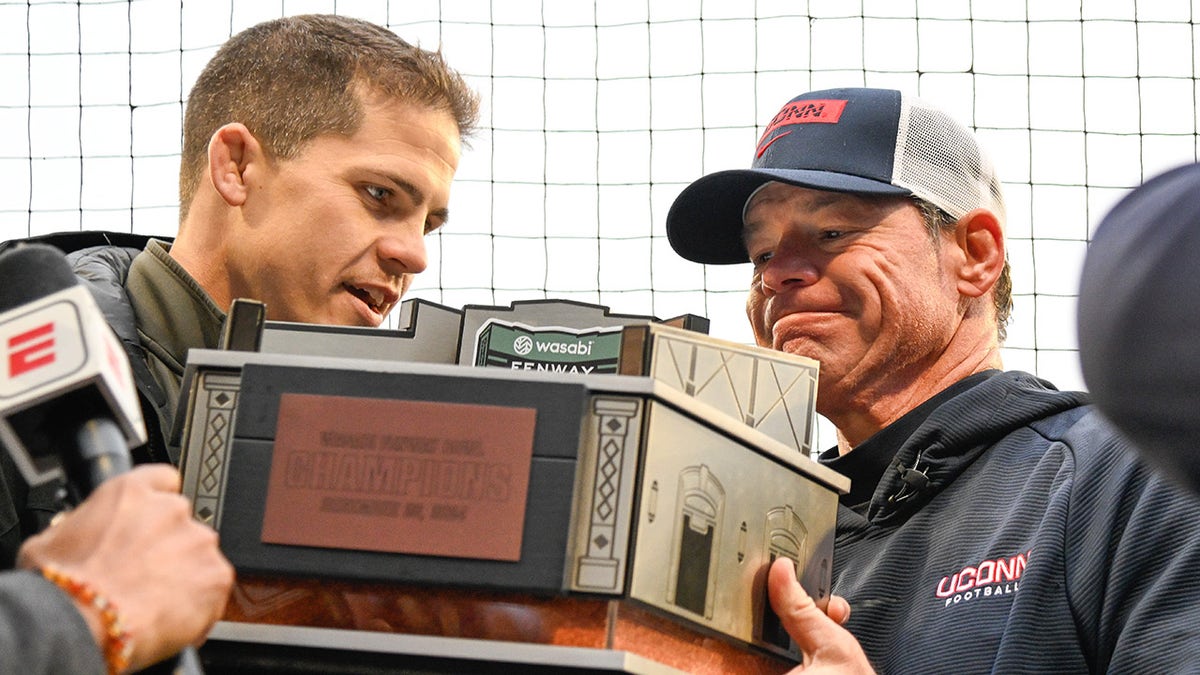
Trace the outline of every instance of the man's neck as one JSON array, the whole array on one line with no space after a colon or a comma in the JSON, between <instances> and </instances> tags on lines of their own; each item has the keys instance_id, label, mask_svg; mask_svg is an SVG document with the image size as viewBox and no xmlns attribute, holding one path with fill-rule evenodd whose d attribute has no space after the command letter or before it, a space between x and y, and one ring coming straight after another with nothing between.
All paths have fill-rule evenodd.
<instances>
[{"instance_id":1,"label":"man's neck","mask_svg":"<svg viewBox=\"0 0 1200 675\"><path fill-rule=\"evenodd\" d=\"M910 411L953 384L973 374L1003 367L998 345L993 338L984 349L967 352L968 356L961 358L951 358L951 351L944 352L937 361L915 373L897 373L898 377L877 386L862 389L849 401L839 409L826 410L819 406L818 412L827 417L837 428L839 454L845 454Z\"/></svg>"},{"instance_id":2,"label":"man's neck","mask_svg":"<svg viewBox=\"0 0 1200 675\"><path fill-rule=\"evenodd\" d=\"M222 311L227 311L231 301L231 294L228 277L220 263L224 255L223 242L211 233L222 230L205 222L192 222L208 218L210 223L218 216L206 215L201 205L194 202L185 221L181 223L178 234L169 250L170 255L208 294Z\"/></svg>"}]
</instances>

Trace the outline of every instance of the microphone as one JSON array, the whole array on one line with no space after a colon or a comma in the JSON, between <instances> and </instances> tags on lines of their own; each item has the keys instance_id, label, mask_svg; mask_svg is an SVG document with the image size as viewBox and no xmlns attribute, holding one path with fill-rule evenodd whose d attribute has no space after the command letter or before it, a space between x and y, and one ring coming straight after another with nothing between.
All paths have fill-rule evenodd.
<instances>
[{"instance_id":1,"label":"microphone","mask_svg":"<svg viewBox=\"0 0 1200 675\"><path fill-rule=\"evenodd\" d=\"M1200 248L1200 163L1190 163L1157 174L1126 194L1101 220L1085 257L1080 283L1077 319L1081 372L1098 409L1155 465L1171 479L1200 494L1200 349L1196 348L1200 330L1200 287L1194 270Z\"/></svg>"},{"instance_id":2,"label":"microphone","mask_svg":"<svg viewBox=\"0 0 1200 675\"><path fill-rule=\"evenodd\" d=\"M0 440L7 446L27 482L33 486L61 476L83 497L104 479L130 468L129 449L146 442L143 419L127 356L89 291L77 280L63 254L51 246L29 243L0 256L0 413Z\"/></svg>"},{"instance_id":3,"label":"microphone","mask_svg":"<svg viewBox=\"0 0 1200 675\"><path fill-rule=\"evenodd\" d=\"M52 246L26 243L0 256L0 396L0 437L30 486L63 477L77 502L87 497L100 483L131 468L129 449L147 441L143 418L127 355L88 290L78 281L64 255ZM195 648L187 647L176 656L143 671L199 675L202 671Z\"/></svg>"}]
</instances>

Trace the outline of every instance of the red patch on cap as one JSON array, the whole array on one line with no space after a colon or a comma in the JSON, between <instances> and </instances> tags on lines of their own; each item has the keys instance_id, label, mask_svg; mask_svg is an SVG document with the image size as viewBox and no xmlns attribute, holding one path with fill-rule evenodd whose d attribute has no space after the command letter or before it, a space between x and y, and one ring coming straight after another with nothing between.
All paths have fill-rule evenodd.
<instances>
[{"instance_id":1,"label":"red patch on cap","mask_svg":"<svg viewBox=\"0 0 1200 675\"><path fill-rule=\"evenodd\" d=\"M760 156L777 137L767 140L779 128L796 124L815 123L837 124L848 100L827 99L823 100L814 99L791 102L784 106L771 121L759 141L757 155Z\"/></svg>"}]
</instances>

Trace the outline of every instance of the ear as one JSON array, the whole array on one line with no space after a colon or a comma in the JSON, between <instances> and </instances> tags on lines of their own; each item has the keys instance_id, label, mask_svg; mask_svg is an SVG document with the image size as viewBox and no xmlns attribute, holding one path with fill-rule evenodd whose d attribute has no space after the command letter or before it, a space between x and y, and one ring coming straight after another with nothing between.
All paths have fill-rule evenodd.
<instances>
[{"instance_id":1,"label":"ear","mask_svg":"<svg viewBox=\"0 0 1200 675\"><path fill-rule=\"evenodd\" d=\"M248 184L246 178L246 170L254 162L262 161L264 157L261 145L245 126L239 123L230 123L219 128L211 137L208 149L208 167L210 179L219 195L230 206L240 206L245 202L248 192Z\"/></svg>"},{"instance_id":2,"label":"ear","mask_svg":"<svg viewBox=\"0 0 1200 675\"><path fill-rule=\"evenodd\" d=\"M999 279L1005 263L1005 245L1002 227L995 215L990 211L983 209L974 209L960 218L956 226L955 239L961 255L958 272L958 290L963 296L976 297L984 295Z\"/></svg>"}]
</instances>

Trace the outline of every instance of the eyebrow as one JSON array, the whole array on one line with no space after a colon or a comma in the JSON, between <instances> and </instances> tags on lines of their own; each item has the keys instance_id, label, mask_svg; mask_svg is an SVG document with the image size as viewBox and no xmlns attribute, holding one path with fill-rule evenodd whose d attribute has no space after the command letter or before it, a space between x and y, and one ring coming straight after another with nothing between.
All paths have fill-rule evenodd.
<instances>
[{"instance_id":1,"label":"eyebrow","mask_svg":"<svg viewBox=\"0 0 1200 675\"><path fill-rule=\"evenodd\" d=\"M394 174L384 172L381 176L390 182L402 191L408 194L415 204L419 206L427 202L425 193L415 185L409 181ZM429 219L434 219L438 220L437 227L444 226L449 220L449 212L448 208L433 209L429 213Z\"/></svg>"}]
</instances>

